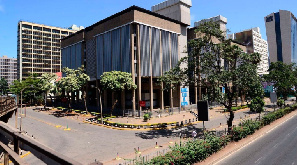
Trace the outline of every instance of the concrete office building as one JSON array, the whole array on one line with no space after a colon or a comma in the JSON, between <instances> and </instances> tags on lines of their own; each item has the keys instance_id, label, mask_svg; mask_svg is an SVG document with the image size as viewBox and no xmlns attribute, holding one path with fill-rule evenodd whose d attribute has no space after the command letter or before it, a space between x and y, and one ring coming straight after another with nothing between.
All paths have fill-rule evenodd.
<instances>
[{"instance_id":1,"label":"concrete office building","mask_svg":"<svg viewBox=\"0 0 300 165\"><path fill-rule=\"evenodd\" d=\"M76 30L62 28L33 23L29 22L21 21L18 24L17 59L17 71L18 79L24 79L33 73L35 73L39 76L44 73L52 73L61 72L61 54L60 39L76 32Z\"/></svg>"},{"instance_id":2,"label":"concrete office building","mask_svg":"<svg viewBox=\"0 0 300 165\"><path fill-rule=\"evenodd\" d=\"M181 98L180 89L178 85L175 90L163 91L161 86L157 82L157 78L176 65L179 59L187 54L182 51L187 44L186 35L188 24L181 21L164 16L136 6L133 6L100 21L74 34L62 39L62 67L66 66L70 68L75 68L84 63L86 69L86 73L90 76L91 80L87 86L89 105L97 104L99 99L97 90L90 88L93 86L98 86L100 76L105 72L116 70L131 73L133 80L137 85L137 89L130 91L126 90L120 93L113 93L110 91L104 91L102 99L104 104L104 108L111 107L114 99L120 100L119 109L127 109L140 110L139 101L146 101L146 106L151 110L158 108L162 109L166 106L172 106L169 99L173 97L174 107L180 107ZM178 1L176 5L182 5L184 1ZM97 99L89 99L93 96L97 96Z\"/></svg>"},{"instance_id":3,"label":"concrete office building","mask_svg":"<svg viewBox=\"0 0 300 165\"><path fill-rule=\"evenodd\" d=\"M289 11L285 10L278 10L280 11L276 13L272 13L268 15L264 18L265 22L266 30L268 45L270 62L282 61L283 62L289 64L293 63L297 63L297 20L295 16Z\"/></svg>"},{"instance_id":4,"label":"concrete office building","mask_svg":"<svg viewBox=\"0 0 300 165\"><path fill-rule=\"evenodd\" d=\"M226 23L227 25L227 18L221 15L217 15L219 16L212 17L207 19L203 19L199 21L195 22L194 23L194 27L198 27L199 25L204 23L205 22L215 22L219 24L220 26L220 31L221 29L224 33L224 36L226 36L227 32Z\"/></svg>"},{"instance_id":5,"label":"concrete office building","mask_svg":"<svg viewBox=\"0 0 300 165\"><path fill-rule=\"evenodd\" d=\"M17 79L17 59L15 58L9 58L6 56L2 56L4 57L0 57L0 78L4 78L8 83L8 85L11 85L13 81Z\"/></svg>"},{"instance_id":6,"label":"concrete office building","mask_svg":"<svg viewBox=\"0 0 300 165\"><path fill-rule=\"evenodd\" d=\"M241 32L230 34L228 34L228 38L231 39L236 40L236 41L245 45L246 45L247 49L247 53L259 53L261 56L261 60L257 67L257 72L259 75L268 74L269 65L268 56L268 45L266 40L262 39L259 26L251 29L245 30Z\"/></svg>"}]
</instances>

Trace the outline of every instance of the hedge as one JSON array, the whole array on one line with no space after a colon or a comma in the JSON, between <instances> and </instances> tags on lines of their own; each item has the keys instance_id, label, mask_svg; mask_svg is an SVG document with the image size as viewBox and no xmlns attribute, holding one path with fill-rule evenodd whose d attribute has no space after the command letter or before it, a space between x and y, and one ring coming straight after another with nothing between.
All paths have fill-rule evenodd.
<instances>
[{"instance_id":1,"label":"hedge","mask_svg":"<svg viewBox=\"0 0 300 165\"><path fill-rule=\"evenodd\" d=\"M287 107L279 109L273 112L271 112L266 115L262 117L261 121L257 121L247 120L239 124L239 126L233 128L233 133L232 140L238 141L239 140L246 137L248 135L252 134L261 127L262 127L269 124L277 119L278 119L289 113L297 108L297 104L295 104L290 107Z\"/></svg>"},{"instance_id":2,"label":"hedge","mask_svg":"<svg viewBox=\"0 0 300 165\"><path fill-rule=\"evenodd\" d=\"M141 160L137 160L136 164L139 165L143 164L150 165L164 165L168 164L171 165L182 164L189 165L197 162L202 161L214 153L226 146L230 139L237 141L247 136L252 134L263 126L270 124L273 121L296 109L298 104L295 104L290 107L283 108L273 112L271 112L264 116L261 121L246 120L241 123L236 127L233 128L233 135L227 135L219 137L212 134L208 134L206 133L205 137L206 137L205 141L198 139L194 141L192 140L187 141L182 147L177 144L176 143L174 147L170 147L171 151L168 152L164 155L155 157L146 163Z\"/></svg>"}]
</instances>

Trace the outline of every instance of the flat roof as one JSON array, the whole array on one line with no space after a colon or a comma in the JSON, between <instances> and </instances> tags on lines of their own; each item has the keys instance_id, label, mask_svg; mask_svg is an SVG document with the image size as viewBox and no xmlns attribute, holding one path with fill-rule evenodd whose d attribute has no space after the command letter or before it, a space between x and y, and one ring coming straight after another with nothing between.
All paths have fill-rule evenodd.
<instances>
[{"instance_id":1,"label":"flat roof","mask_svg":"<svg viewBox=\"0 0 300 165\"><path fill-rule=\"evenodd\" d=\"M86 27L86 28L76 32L71 35L68 36L62 39L63 40L69 38L82 31L89 31L93 29L93 27L94 27L107 21L114 18L119 16L125 13L129 12L133 10L135 10L146 13L150 15L164 19L169 21L172 22L183 25L184 26L189 26L189 25L182 22L165 16L145 9L134 5L130 7L117 13L106 18L97 22L90 26Z\"/></svg>"}]
</instances>

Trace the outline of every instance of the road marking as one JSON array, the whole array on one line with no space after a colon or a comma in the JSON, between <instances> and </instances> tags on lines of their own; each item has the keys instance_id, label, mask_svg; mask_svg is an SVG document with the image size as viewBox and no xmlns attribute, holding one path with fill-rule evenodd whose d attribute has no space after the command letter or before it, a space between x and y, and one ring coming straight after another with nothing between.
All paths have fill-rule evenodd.
<instances>
[{"instance_id":1,"label":"road marking","mask_svg":"<svg viewBox=\"0 0 300 165\"><path fill-rule=\"evenodd\" d=\"M273 148L277 148L278 144L277 142L277 144L273 146Z\"/></svg>"},{"instance_id":2,"label":"road marking","mask_svg":"<svg viewBox=\"0 0 300 165\"><path fill-rule=\"evenodd\" d=\"M258 162L258 164L261 162L259 160L264 157L261 157L255 161L255 164ZM259 162L258 161L259 161Z\"/></svg>"},{"instance_id":3,"label":"road marking","mask_svg":"<svg viewBox=\"0 0 300 165\"><path fill-rule=\"evenodd\" d=\"M66 127L62 127L61 125L57 125L52 123L41 120L31 116L28 115L26 116L37 121L44 123L48 125L53 126L57 128L60 128L66 131L67 130L68 131L72 130L70 128Z\"/></svg>"},{"instance_id":4,"label":"road marking","mask_svg":"<svg viewBox=\"0 0 300 165\"><path fill-rule=\"evenodd\" d=\"M292 116L285 120L285 121L274 127L270 130L265 133L262 134L250 141L249 143L242 145L241 146L239 149L233 151L226 156L219 160L215 163L211 163L213 164L217 164L221 162L222 161L235 153L251 144L256 141L260 138L266 134L270 132L279 126L283 124L287 121L296 116L298 115L296 114Z\"/></svg>"}]
</instances>

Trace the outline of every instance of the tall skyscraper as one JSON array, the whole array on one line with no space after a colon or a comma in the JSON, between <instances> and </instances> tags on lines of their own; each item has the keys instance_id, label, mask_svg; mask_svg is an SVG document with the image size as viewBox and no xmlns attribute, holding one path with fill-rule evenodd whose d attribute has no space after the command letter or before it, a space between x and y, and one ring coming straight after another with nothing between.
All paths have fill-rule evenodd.
<instances>
[{"instance_id":1,"label":"tall skyscraper","mask_svg":"<svg viewBox=\"0 0 300 165\"><path fill-rule=\"evenodd\" d=\"M22 79L26 78L33 73L36 73L39 77L44 73L52 73L61 72L61 50L60 39L76 32L81 28L74 25L70 28L67 29L39 24L22 21L18 22L18 37L17 46L18 44L17 53L17 73L18 79ZM72 29L72 27L77 27L76 30Z\"/></svg>"},{"instance_id":2,"label":"tall skyscraper","mask_svg":"<svg viewBox=\"0 0 300 165\"><path fill-rule=\"evenodd\" d=\"M268 45L270 61L271 62L281 61L288 64L293 63L297 63L297 20L295 16L289 11L285 10L279 10L279 12L270 14L265 17L266 32L267 36Z\"/></svg>"},{"instance_id":3,"label":"tall skyscraper","mask_svg":"<svg viewBox=\"0 0 300 165\"><path fill-rule=\"evenodd\" d=\"M259 75L268 74L269 65L268 56L268 45L266 40L262 39L259 26L251 29L245 30L241 32L230 34L228 34L228 38L231 39L236 40L236 41L245 45L247 49L247 53L259 53L261 56L261 60L257 68L257 72Z\"/></svg>"},{"instance_id":4,"label":"tall skyscraper","mask_svg":"<svg viewBox=\"0 0 300 165\"><path fill-rule=\"evenodd\" d=\"M17 79L17 59L15 58L9 58L6 56L2 56L4 57L0 57L0 78L4 78L8 83L8 85L11 85L13 81Z\"/></svg>"}]
</instances>

